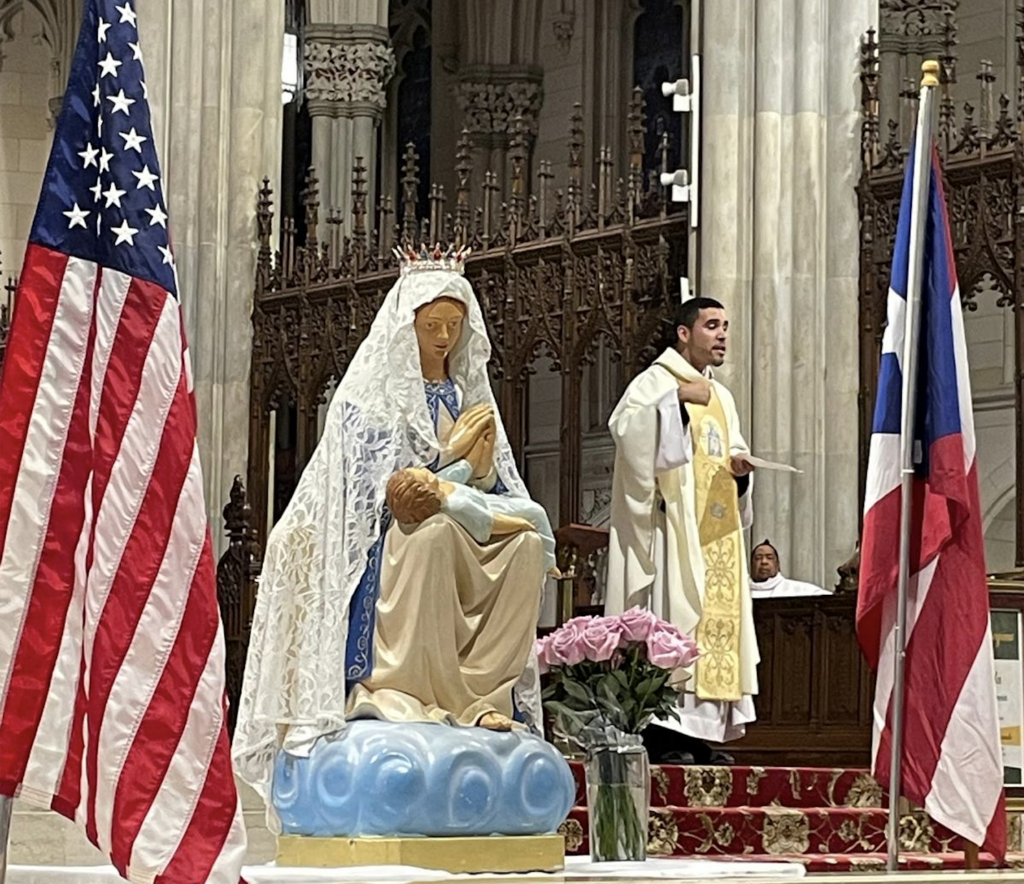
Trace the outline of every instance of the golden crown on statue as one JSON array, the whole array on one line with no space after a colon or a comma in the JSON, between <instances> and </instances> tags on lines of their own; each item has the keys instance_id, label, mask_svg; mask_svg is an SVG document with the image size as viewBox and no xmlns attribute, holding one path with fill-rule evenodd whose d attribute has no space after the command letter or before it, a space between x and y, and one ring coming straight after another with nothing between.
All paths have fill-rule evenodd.
<instances>
[{"instance_id":1,"label":"golden crown on statue","mask_svg":"<svg viewBox=\"0 0 1024 884\"><path fill-rule=\"evenodd\" d=\"M465 270L465 261L471 251L469 247L458 247L450 246L443 248L438 244L430 248L422 245L418 251L409 245L392 249L399 262L401 275L406 275L413 272L436 271L446 271L463 275Z\"/></svg>"}]
</instances>

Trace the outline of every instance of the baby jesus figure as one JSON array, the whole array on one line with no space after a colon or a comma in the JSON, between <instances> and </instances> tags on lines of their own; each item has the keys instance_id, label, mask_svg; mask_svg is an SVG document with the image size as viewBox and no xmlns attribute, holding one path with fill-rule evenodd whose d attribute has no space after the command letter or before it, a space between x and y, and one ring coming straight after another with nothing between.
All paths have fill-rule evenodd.
<instances>
[{"instance_id":1,"label":"baby jesus figure","mask_svg":"<svg viewBox=\"0 0 1024 884\"><path fill-rule=\"evenodd\" d=\"M527 531L537 532L543 542L545 571L556 574L555 545L547 515L543 507L531 500L484 492L465 483L472 478L472 467L467 460L459 460L435 473L425 468L409 468L396 472L388 482L386 498L389 509L399 524L418 524L440 513L444 513L457 523L478 543L483 544L493 539Z\"/></svg>"}]
</instances>

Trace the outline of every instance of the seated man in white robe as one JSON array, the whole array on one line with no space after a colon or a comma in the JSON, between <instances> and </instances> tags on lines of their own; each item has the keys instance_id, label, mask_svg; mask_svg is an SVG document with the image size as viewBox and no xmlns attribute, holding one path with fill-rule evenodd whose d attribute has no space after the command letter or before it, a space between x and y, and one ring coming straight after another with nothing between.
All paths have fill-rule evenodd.
<instances>
[{"instance_id":1,"label":"seated man in white robe","mask_svg":"<svg viewBox=\"0 0 1024 884\"><path fill-rule=\"evenodd\" d=\"M751 466L733 398L712 372L724 362L729 321L721 304L710 298L694 298L678 306L672 325L672 344L630 384L608 422L616 447L611 510L605 613L612 614L642 604L695 638L702 653L680 699L679 721L665 720L644 736L654 762L728 762L723 752L715 756L706 744L738 740L753 719L759 657L754 629L743 529L749 526Z\"/></svg>"},{"instance_id":2,"label":"seated man in white robe","mask_svg":"<svg viewBox=\"0 0 1024 884\"><path fill-rule=\"evenodd\" d=\"M816 585L787 578L781 572L778 552L767 539L753 549L751 557L751 594L754 599L817 596L832 595L830 591Z\"/></svg>"}]
</instances>

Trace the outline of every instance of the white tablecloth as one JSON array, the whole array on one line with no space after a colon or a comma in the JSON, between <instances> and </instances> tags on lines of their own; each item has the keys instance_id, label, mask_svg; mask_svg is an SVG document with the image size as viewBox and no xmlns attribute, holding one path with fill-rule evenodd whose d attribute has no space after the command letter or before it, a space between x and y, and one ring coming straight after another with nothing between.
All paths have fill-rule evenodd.
<instances>
[{"instance_id":1,"label":"white tablecloth","mask_svg":"<svg viewBox=\"0 0 1024 884\"><path fill-rule=\"evenodd\" d=\"M651 859L644 863L591 863L585 858L568 858L564 872L551 874L477 875L456 875L433 870L396 866L373 866L331 869L285 868L271 864L245 867L242 874L249 884L374 884L415 884L419 882L466 880L545 878L562 879L611 878L637 880L685 880L695 882L737 878L748 884L761 881L778 882L794 881L805 876L804 866L793 863L761 863L738 861ZM58 866L23 866L8 868L7 884L124 884L113 866L62 867Z\"/></svg>"}]
</instances>

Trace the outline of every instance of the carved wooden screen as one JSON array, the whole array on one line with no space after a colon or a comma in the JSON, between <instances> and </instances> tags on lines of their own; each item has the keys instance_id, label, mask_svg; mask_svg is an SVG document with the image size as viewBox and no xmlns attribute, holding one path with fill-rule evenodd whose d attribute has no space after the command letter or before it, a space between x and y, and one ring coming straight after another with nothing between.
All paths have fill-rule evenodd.
<instances>
[{"instance_id":1,"label":"carved wooden screen","mask_svg":"<svg viewBox=\"0 0 1024 884\"><path fill-rule=\"evenodd\" d=\"M581 434L581 375L602 340L622 364L628 378L659 341L667 305L678 294L678 276L685 275L688 220L684 211L676 211L653 173L646 178L642 170L644 144L643 99L637 91L628 114L626 178L615 180L613 158L603 150L593 186L583 187L583 121L578 109L570 120L567 181L555 188L550 163L540 162L531 182L525 129L520 125L509 146L509 202L499 205L492 195L498 190L494 173L485 173L479 200L474 203L469 143L465 135L453 160L459 182L451 212L442 187L431 185L428 217L415 215L420 179L415 152L407 150L404 167L402 212L398 221L388 197L375 207L367 206L365 171L359 164L353 171L352 234L341 236L338 211L320 211L315 172L310 172L304 197L306 238L298 243L293 219L283 218L280 251L271 250L272 195L265 185L258 206L260 246L255 298L249 441L249 496L260 540L264 538L268 499L271 414L291 407L295 410L294 478L309 459L318 438L318 411L349 362L398 271L390 250L397 243L455 242L473 247L466 272L480 298L494 347L492 371L505 424L516 455L522 457L526 428L526 392L536 357L544 353L561 377L562 422L559 447L561 461L560 522L580 519ZM669 140L662 139L662 166L667 168Z\"/></svg>"},{"instance_id":2,"label":"carved wooden screen","mask_svg":"<svg viewBox=\"0 0 1024 884\"><path fill-rule=\"evenodd\" d=\"M949 94L956 80L956 3L910 4L883 0L882 37L871 31L862 43L862 170L858 191L861 225L860 282L860 452L862 493L867 459L893 249L906 154L917 109L917 73L914 79L892 82L899 72L914 73L922 57L939 58L942 86L939 103L938 148L941 157L962 304L966 311L977 311L980 298L993 298L1000 309L1013 311L1015 362L1013 377L1016 448L1016 559L1019 566L1024 555L1024 519L1022 513L1024 482L1021 417L1024 400L1024 308L1024 146L1021 135L1024 119L1024 7L1018 7L1017 62L1017 109L1014 115L1008 95L995 96L991 63L981 63L979 102L958 107Z\"/></svg>"},{"instance_id":3,"label":"carved wooden screen","mask_svg":"<svg viewBox=\"0 0 1024 884\"><path fill-rule=\"evenodd\" d=\"M16 277L9 276L3 288L3 300L0 304L0 373L2 371L13 304L13 297L17 283Z\"/></svg>"}]
</instances>

